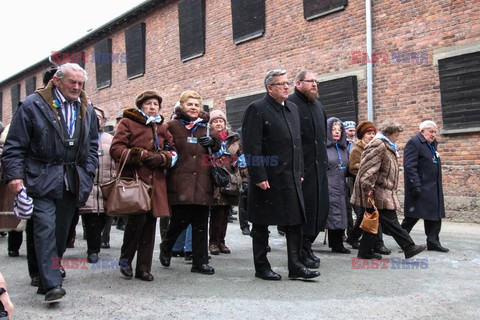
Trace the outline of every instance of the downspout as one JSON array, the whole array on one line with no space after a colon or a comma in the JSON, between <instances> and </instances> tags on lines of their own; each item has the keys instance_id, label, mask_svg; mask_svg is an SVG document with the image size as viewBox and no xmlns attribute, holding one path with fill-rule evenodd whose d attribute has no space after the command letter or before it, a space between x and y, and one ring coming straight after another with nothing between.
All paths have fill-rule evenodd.
<instances>
[{"instance_id":1,"label":"downspout","mask_svg":"<svg viewBox=\"0 0 480 320\"><path fill-rule=\"evenodd\" d=\"M366 33L367 57L368 55L367 62L367 119L373 122L374 117L373 110L373 68L372 57L373 59L372 52L372 33L371 10L371 0L366 0Z\"/></svg>"}]
</instances>

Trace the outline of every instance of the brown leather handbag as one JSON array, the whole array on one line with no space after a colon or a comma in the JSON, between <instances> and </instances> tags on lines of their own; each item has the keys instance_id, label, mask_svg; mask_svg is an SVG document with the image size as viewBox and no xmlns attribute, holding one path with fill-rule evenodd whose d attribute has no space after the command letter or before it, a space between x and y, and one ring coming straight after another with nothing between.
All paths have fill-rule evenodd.
<instances>
[{"instance_id":1,"label":"brown leather handbag","mask_svg":"<svg viewBox=\"0 0 480 320\"><path fill-rule=\"evenodd\" d=\"M378 233L379 221L379 213L374 201L372 197L368 197L368 202L373 206L374 210L372 213L365 211L363 217L360 227L363 231L365 231L369 233L376 234Z\"/></svg>"},{"instance_id":2,"label":"brown leather handbag","mask_svg":"<svg viewBox=\"0 0 480 320\"><path fill-rule=\"evenodd\" d=\"M134 177L122 177L122 173L130 153L129 149L125 157L122 157L126 150L125 150L121 158L122 159L117 172L116 178L100 186L104 201L104 205L107 215L114 216L124 216L144 213L151 211L151 186L139 179L136 169L134 172Z\"/></svg>"}]
</instances>

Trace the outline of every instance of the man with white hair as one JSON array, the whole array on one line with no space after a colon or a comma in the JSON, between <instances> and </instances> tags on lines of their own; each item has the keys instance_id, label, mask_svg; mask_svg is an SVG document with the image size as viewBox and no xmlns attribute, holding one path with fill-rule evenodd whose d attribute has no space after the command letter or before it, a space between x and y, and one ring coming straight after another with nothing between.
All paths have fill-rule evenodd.
<instances>
[{"instance_id":1,"label":"man with white hair","mask_svg":"<svg viewBox=\"0 0 480 320\"><path fill-rule=\"evenodd\" d=\"M87 78L86 72L77 64L68 63L59 67L52 79L45 88L38 90L21 101L12 121L1 159L5 178L11 191L17 194L26 188L26 192L33 200L34 241L41 282L37 293L45 294L45 302L53 302L63 297L66 293L62 286L62 277L60 261L65 251L69 227L76 208L85 204L90 193L98 164L98 130L96 113L82 88Z\"/></svg>"},{"instance_id":2,"label":"man with white hair","mask_svg":"<svg viewBox=\"0 0 480 320\"><path fill-rule=\"evenodd\" d=\"M420 218L424 220L425 233L427 237L427 249L432 251L447 252L450 250L440 245L439 235L441 228L441 219L445 217L444 199L443 195L441 166L440 155L437 149L438 142L436 140L438 129L437 125L431 119L420 123L420 131L408 141L404 149L404 173L405 195L404 212L405 218L400 226L409 233Z\"/></svg>"}]
</instances>

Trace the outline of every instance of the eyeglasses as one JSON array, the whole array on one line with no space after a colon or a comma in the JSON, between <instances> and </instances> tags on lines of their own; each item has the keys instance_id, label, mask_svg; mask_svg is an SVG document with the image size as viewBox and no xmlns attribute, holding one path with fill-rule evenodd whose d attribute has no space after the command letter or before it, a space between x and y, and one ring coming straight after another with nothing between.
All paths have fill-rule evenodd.
<instances>
[{"instance_id":1,"label":"eyeglasses","mask_svg":"<svg viewBox=\"0 0 480 320\"><path fill-rule=\"evenodd\" d=\"M269 85L276 86L289 86L292 84L288 82L281 82L279 83L273 83Z\"/></svg>"},{"instance_id":2,"label":"eyeglasses","mask_svg":"<svg viewBox=\"0 0 480 320\"><path fill-rule=\"evenodd\" d=\"M300 80L298 81L304 82L313 83L317 83L317 80L312 80L314 79L310 80Z\"/></svg>"}]
</instances>

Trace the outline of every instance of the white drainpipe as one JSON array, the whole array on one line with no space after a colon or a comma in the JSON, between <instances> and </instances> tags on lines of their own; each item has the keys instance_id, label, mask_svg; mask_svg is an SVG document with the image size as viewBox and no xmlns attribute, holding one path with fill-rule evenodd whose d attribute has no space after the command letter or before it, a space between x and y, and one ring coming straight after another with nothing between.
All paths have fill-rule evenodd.
<instances>
[{"instance_id":1,"label":"white drainpipe","mask_svg":"<svg viewBox=\"0 0 480 320\"><path fill-rule=\"evenodd\" d=\"M367 53L368 57L367 64L367 114L368 120L373 122L374 118L373 109L373 72L372 53L372 35L371 4L371 0L366 0L366 27Z\"/></svg>"}]
</instances>

